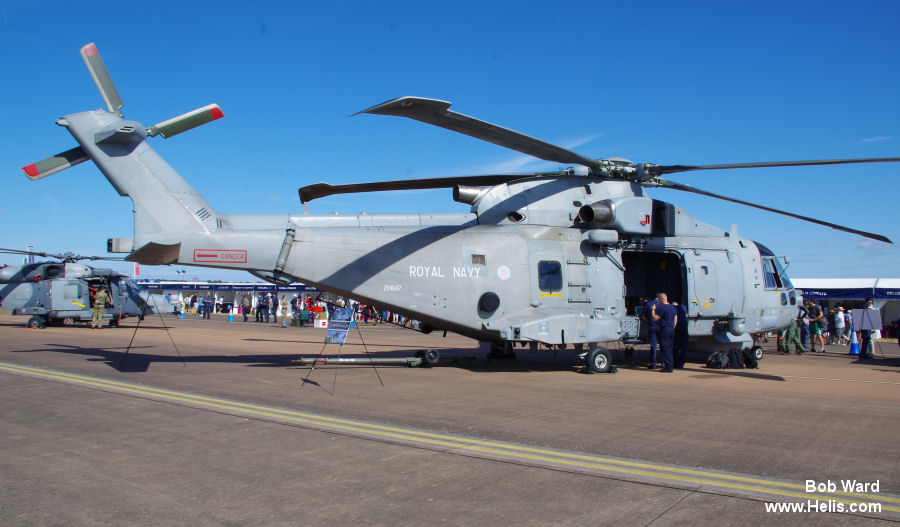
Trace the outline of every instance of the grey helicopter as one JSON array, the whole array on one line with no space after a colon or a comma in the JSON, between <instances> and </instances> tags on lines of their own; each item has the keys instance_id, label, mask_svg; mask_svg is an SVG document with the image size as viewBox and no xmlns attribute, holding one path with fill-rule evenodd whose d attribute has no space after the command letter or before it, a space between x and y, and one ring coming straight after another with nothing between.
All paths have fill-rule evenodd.
<instances>
[{"instance_id":1,"label":"grey helicopter","mask_svg":"<svg viewBox=\"0 0 900 527\"><path fill-rule=\"evenodd\" d=\"M29 178L38 179L91 159L119 194L133 200L134 237L108 239L108 252L128 255L124 259L150 265L176 264L243 270L272 283L299 281L332 293L382 307L420 321L425 328L455 332L488 344L492 357L512 357L515 346L558 349L572 347L591 372L608 372L614 363L613 344L641 339L640 306L660 290L687 307L692 350L753 346L753 334L786 328L796 314L799 297L782 265L786 261L761 244L700 221L678 206L647 196L646 188L668 188L726 200L889 243L887 237L705 191L661 177L687 171L896 161L900 158L847 159L704 165L662 165L615 159L593 159L526 135L449 110L450 102L405 96L358 113L406 117L463 134L539 158L573 167L556 171L375 182L343 185L315 184L298 189L301 203L332 194L438 188L452 189L453 200L472 206L470 212L450 214L250 215L226 214L216 209L150 147L147 137L169 137L222 117L222 109L213 104L147 128L121 114L123 103L94 44L80 50L107 108L67 115L55 121L78 141L75 148L22 168Z\"/></svg>"},{"instance_id":2,"label":"grey helicopter","mask_svg":"<svg viewBox=\"0 0 900 527\"><path fill-rule=\"evenodd\" d=\"M147 293L143 292L134 280L111 269L97 268L77 263L81 260L121 260L121 258L76 255L70 252L58 254L10 249L0 249L0 253L51 258L57 261L24 263L20 266L8 266L0 268L0 307L11 309L13 315L23 315L30 316L26 323L28 328L43 328L49 325L60 326L66 323L86 323L92 320L94 295L102 288L106 290L112 301L105 310L103 318L112 328L118 326L120 320L131 317L141 317L153 311L147 304Z\"/></svg>"}]
</instances>

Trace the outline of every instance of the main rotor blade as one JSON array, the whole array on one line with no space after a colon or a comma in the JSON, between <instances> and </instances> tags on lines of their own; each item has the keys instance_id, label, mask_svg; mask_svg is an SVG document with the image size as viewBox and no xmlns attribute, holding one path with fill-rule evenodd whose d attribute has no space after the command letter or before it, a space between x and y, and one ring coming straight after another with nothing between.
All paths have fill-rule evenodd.
<instances>
[{"instance_id":1,"label":"main rotor blade","mask_svg":"<svg viewBox=\"0 0 900 527\"><path fill-rule=\"evenodd\" d=\"M224 113L217 104L211 104L157 124L147 128L147 135L153 137L160 135L165 138L168 138L181 133L218 119L224 117Z\"/></svg>"},{"instance_id":2,"label":"main rotor blade","mask_svg":"<svg viewBox=\"0 0 900 527\"><path fill-rule=\"evenodd\" d=\"M80 52L83 59L104 100L109 112L122 116L121 110L123 103L99 53L94 43L89 43L81 48Z\"/></svg>"},{"instance_id":3,"label":"main rotor blade","mask_svg":"<svg viewBox=\"0 0 900 527\"><path fill-rule=\"evenodd\" d=\"M493 186L524 178L543 175L543 173L527 173L523 174L486 175L422 179L414 180L401 180L335 185L331 185L327 183L319 183L299 188L300 203L307 203L315 199L337 194L361 193L368 192L446 188L451 188L457 185L486 186Z\"/></svg>"},{"instance_id":4,"label":"main rotor blade","mask_svg":"<svg viewBox=\"0 0 900 527\"><path fill-rule=\"evenodd\" d=\"M452 103L440 100L407 96L392 100L359 112L353 115L364 113L406 117L437 126L473 137L542 159L559 163L583 165L598 170L602 169L601 163L597 160L585 157L566 149L512 130L508 129L448 110Z\"/></svg>"},{"instance_id":5,"label":"main rotor blade","mask_svg":"<svg viewBox=\"0 0 900 527\"><path fill-rule=\"evenodd\" d=\"M29 256L31 255L43 257L48 257L58 259L63 259L65 255L56 254L34 251L27 251L14 249L0 248L0 253Z\"/></svg>"},{"instance_id":6,"label":"main rotor blade","mask_svg":"<svg viewBox=\"0 0 900 527\"><path fill-rule=\"evenodd\" d=\"M123 261L123 258L119 257L89 256L77 255L70 252L62 254L56 254L37 251L29 251L13 249L0 248L0 253L31 256L39 256L45 258L51 258L68 261L89 260Z\"/></svg>"},{"instance_id":7,"label":"main rotor blade","mask_svg":"<svg viewBox=\"0 0 900 527\"><path fill-rule=\"evenodd\" d=\"M886 158L868 158L846 159L816 160L783 161L703 165L651 165L646 169L650 174L655 176L688 171L729 169L775 167L826 165L860 163L887 162L896 162L900 161L900 157L888 157Z\"/></svg>"},{"instance_id":8,"label":"main rotor blade","mask_svg":"<svg viewBox=\"0 0 900 527\"><path fill-rule=\"evenodd\" d=\"M821 220L784 211L758 204L705 191L698 188L661 179L655 180L661 187L684 191L724 200L756 208L810 222L832 228L837 230L855 234L887 243L894 243L889 239L882 235L870 233L835 224Z\"/></svg>"}]
</instances>

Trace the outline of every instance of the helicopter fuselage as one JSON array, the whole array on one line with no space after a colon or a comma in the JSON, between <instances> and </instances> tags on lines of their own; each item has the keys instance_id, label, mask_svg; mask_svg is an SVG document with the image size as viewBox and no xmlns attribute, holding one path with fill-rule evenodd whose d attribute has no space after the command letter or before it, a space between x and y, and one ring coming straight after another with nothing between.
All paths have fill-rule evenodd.
<instances>
[{"instance_id":1,"label":"helicopter fuselage","mask_svg":"<svg viewBox=\"0 0 900 527\"><path fill-rule=\"evenodd\" d=\"M483 341L531 342L554 345L619 341L638 337L638 316L643 303L660 291L687 306L690 335L749 345L751 333L785 328L796 313L797 296L773 255L751 241L698 221L676 206L648 198L640 185L619 181L588 182L577 176L553 179L520 180L476 192L471 213L449 214L296 215L289 218L261 215L221 215L214 213L205 220L211 228L201 236L149 242L151 247L168 247L168 263L242 269L272 281L296 280L418 319L428 327L453 331ZM603 203L609 212L601 225L581 221L579 209L591 203Z\"/></svg>"}]
</instances>

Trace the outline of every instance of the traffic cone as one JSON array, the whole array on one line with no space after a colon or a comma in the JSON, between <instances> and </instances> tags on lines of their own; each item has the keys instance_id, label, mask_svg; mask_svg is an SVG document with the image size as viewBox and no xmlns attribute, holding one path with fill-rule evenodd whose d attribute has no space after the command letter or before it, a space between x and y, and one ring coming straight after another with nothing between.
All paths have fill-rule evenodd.
<instances>
[{"instance_id":1,"label":"traffic cone","mask_svg":"<svg viewBox=\"0 0 900 527\"><path fill-rule=\"evenodd\" d=\"M851 333L851 341L849 353L850 356L856 355L856 356L860 355L860 350L856 332L854 327Z\"/></svg>"},{"instance_id":2,"label":"traffic cone","mask_svg":"<svg viewBox=\"0 0 900 527\"><path fill-rule=\"evenodd\" d=\"M235 308L230 308L232 309L229 309L227 321L229 322L233 322L234 320L234 314Z\"/></svg>"}]
</instances>

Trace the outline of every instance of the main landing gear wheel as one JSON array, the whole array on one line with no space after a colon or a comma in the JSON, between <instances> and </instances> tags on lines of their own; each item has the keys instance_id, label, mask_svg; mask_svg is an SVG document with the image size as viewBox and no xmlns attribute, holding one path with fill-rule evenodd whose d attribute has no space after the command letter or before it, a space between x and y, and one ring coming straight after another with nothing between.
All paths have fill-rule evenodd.
<instances>
[{"instance_id":1,"label":"main landing gear wheel","mask_svg":"<svg viewBox=\"0 0 900 527\"><path fill-rule=\"evenodd\" d=\"M426 350L420 350L415 353L415 357L422 360L421 366L426 367L432 367L437 365L439 361L439 352L434 349L430 349Z\"/></svg>"},{"instance_id":2,"label":"main landing gear wheel","mask_svg":"<svg viewBox=\"0 0 900 527\"><path fill-rule=\"evenodd\" d=\"M45 328L47 324L45 319L41 317L37 316L33 316L29 318L25 326L29 328L34 328L41 329Z\"/></svg>"},{"instance_id":3,"label":"main landing gear wheel","mask_svg":"<svg viewBox=\"0 0 900 527\"><path fill-rule=\"evenodd\" d=\"M753 352L754 356L756 359L758 361L762 359L764 355L762 347L758 346L754 346L751 350Z\"/></svg>"},{"instance_id":4,"label":"main landing gear wheel","mask_svg":"<svg viewBox=\"0 0 900 527\"><path fill-rule=\"evenodd\" d=\"M587 356L586 361L586 365L589 371L593 373L606 373L610 372L613 366L612 356L610 352L604 348L597 346L593 346Z\"/></svg>"}]
</instances>

